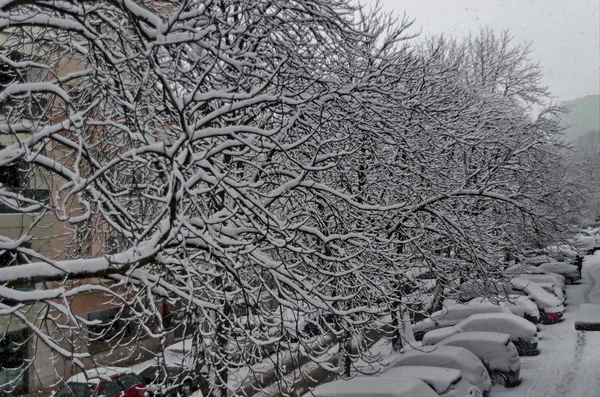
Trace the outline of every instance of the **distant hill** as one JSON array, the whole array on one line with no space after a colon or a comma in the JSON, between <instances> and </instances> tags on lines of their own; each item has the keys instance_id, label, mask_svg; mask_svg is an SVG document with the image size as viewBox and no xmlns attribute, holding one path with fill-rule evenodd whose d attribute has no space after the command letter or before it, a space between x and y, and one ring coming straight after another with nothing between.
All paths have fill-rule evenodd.
<instances>
[{"instance_id":1,"label":"distant hill","mask_svg":"<svg viewBox=\"0 0 600 397\"><path fill-rule=\"evenodd\" d=\"M570 110L570 113L563 116L562 123L567 128L566 133L566 140L573 141L579 136L591 131L600 131L600 95L589 95L582 98L578 98L571 101L566 101L561 104Z\"/></svg>"}]
</instances>

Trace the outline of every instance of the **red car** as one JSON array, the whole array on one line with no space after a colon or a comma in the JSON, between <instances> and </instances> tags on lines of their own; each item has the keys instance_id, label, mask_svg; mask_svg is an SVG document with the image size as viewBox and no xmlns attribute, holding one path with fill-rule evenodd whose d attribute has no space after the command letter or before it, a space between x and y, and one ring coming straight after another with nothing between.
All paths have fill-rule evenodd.
<instances>
[{"instance_id":1,"label":"red car","mask_svg":"<svg viewBox=\"0 0 600 397\"><path fill-rule=\"evenodd\" d=\"M115 368L97 368L80 373L70 378L61 389L56 392L53 397L147 397L146 386L143 380L137 375L127 369Z\"/></svg>"}]
</instances>

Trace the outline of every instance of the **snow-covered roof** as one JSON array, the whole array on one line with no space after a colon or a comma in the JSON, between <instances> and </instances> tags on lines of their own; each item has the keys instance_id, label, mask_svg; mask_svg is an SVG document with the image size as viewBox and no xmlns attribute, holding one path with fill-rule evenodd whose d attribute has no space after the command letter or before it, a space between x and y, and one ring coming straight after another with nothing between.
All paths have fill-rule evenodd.
<instances>
[{"instance_id":1,"label":"snow-covered roof","mask_svg":"<svg viewBox=\"0 0 600 397\"><path fill-rule=\"evenodd\" d=\"M314 395L316 397L365 397L363 396L378 397L438 397L438 394L435 392L420 379L407 377L389 378L384 379L376 377L359 377L349 380L338 380L319 386L311 393L304 395L307 397Z\"/></svg>"},{"instance_id":2,"label":"snow-covered roof","mask_svg":"<svg viewBox=\"0 0 600 397\"><path fill-rule=\"evenodd\" d=\"M453 383L459 380L462 376L460 370L449 368L425 366L404 366L387 369L387 371L380 375L380 377L385 378L410 377L421 379L438 393L443 393L451 387Z\"/></svg>"}]
</instances>

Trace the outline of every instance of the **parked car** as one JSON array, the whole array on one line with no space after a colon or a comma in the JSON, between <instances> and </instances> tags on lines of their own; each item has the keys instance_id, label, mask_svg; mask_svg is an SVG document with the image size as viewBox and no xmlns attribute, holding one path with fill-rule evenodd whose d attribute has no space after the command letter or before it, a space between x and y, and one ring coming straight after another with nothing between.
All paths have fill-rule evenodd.
<instances>
[{"instance_id":1,"label":"parked car","mask_svg":"<svg viewBox=\"0 0 600 397\"><path fill-rule=\"evenodd\" d=\"M190 368L186 368L181 366L172 366L174 365L160 366L154 363L139 373L139 375L147 385L147 389L151 396L170 397L189 397L196 389L195 385L197 384L195 371Z\"/></svg>"},{"instance_id":2,"label":"parked car","mask_svg":"<svg viewBox=\"0 0 600 397\"><path fill-rule=\"evenodd\" d=\"M547 254L558 260L567 260L569 261L580 255L586 254L578 248L572 245L568 244L560 244L558 245L551 245L543 249L543 253Z\"/></svg>"},{"instance_id":3,"label":"parked car","mask_svg":"<svg viewBox=\"0 0 600 397\"><path fill-rule=\"evenodd\" d=\"M510 335L511 340L515 345L520 355L528 355L537 354L538 338L536 326L528 321L511 313L486 313L484 314L475 314L451 327L441 328L428 332L423 339L423 345L432 345L452 335L463 332L476 331L494 332L501 331Z\"/></svg>"},{"instance_id":4,"label":"parked car","mask_svg":"<svg viewBox=\"0 0 600 397\"><path fill-rule=\"evenodd\" d=\"M229 354L229 360L228 365L234 367L246 364L252 365L273 354L277 347L275 343L268 343L260 345L256 343L252 343L249 339L240 336L229 339L226 349ZM194 357L193 346L195 342L193 339L186 339L165 348L165 361L169 364L188 366L193 366L194 358L198 359L198 356ZM204 345L198 349L210 348L212 342L208 339L204 339ZM256 336L257 332L252 334ZM139 364L135 367L139 368Z\"/></svg>"},{"instance_id":5,"label":"parked car","mask_svg":"<svg viewBox=\"0 0 600 397\"><path fill-rule=\"evenodd\" d=\"M575 235L575 236L568 242L579 250L589 255L594 253L596 242L595 238L586 234L580 233Z\"/></svg>"},{"instance_id":6,"label":"parked car","mask_svg":"<svg viewBox=\"0 0 600 397\"><path fill-rule=\"evenodd\" d=\"M146 397L146 386L143 380L137 375L126 368L108 367L99 367L78 374L68 379L64 385L52 396L55 397L114 397L118 396L131 397Z\"/></svg>"},{"instance_id":7,"label":"parked car","mask_svg":"<svg viewBox=\"0 0 600 397\"><path fill-rule=\"evenodd\" d=\"M577 266L564 262L551 262L545 263L538 267L549 272L558 274L564 277L566 284L572 284L577 281L581 279L581 275L577 267Z\"/></svg>"},{"instance_id":8,"label":"parked car","mask_svg":"<svg viewBox=\"0 0 600 397\"><path fill-rule=\"evenodd\" d=\"M493 384L500 384L506 387L512 387L517 386L520 382L519 378L520 374L520 361L517 350L510 339L510 335L504 333L490 332L465 332L453 335L438 342L437 345L444 345L461 347L467 349L479 358L487 369Z\"/></svg>"},{"instance_id":9,"label":"parked car","mask_svg":"<svg viewBox=\"0 0 600 397\"><path fill-rule=\"evenodd\" d=\"M523 262L526 264L537 266L543 263L551 262L555 261L555 259L547 255L536 255L538 256L529 257L524 259Z\"/></svg>"},{"instance_id":10,"label":"parked car","mask_svg":"<svg viewBox=\"0 0 600 397\"><path fill-rule=\"evenodd\" d=\"M472 384L464 378L459 370L448 368L442 368L426 366L402 366L400 367L391 368L379 376L379 378L391 379L395 379L399 377L408 377L421 379L441 397L481 397L482 393L480 389Z\"/></svg>"},{"instance_id":11,"label":"parked car","mask_svg":"<svg viewBox=\"0 0 600 397\"><path fill-rule=\"evenodd\" d=\"M413 333L416 340L421 340L426 333L437 328L447 327L456 324L462 320L474 314L481 313L510 313L510 311L505 307L489 303L482 303L480 304L458 304L446 307L439 311L432 313L429 318L425 319L414 324L413 329Z\"/></svg>"},{"instance_id":12,"label":"parked car","mask_svg":"<svg viewBox=\"0 0 600 397\"><path fill-rule=\"evenodd\" d=\"M563 293L567 292L566 291L566 285L564 281L564 277L554 273L546 274L530 274L524 273L526 274L519 274L515 276L517 277L533 281L537 283L550 283L554 284L560 288Z\"/></svg>"},{"instance_id":13,"label":"parked car","mask_svg":"<svg viewBox=\"0 0 600 397\"><path fill-rule=\"evenodd\" d=\"M540 321L547 324L559 321L562 317L564 312L564 307L559 299L546 291L534 281L529 280L517 277L510 280L510 285L515 293L522 293L527 295L537 306L540 313Z\"/></svg>"},{"instance_id":14,"label":"parked car","mask_svg":"<svg viewBox=\"0 0 600 397\"><path fill-rule=\"evenodd\" d=\"M565 281L564 277L558 274L550 272L539 267L528 265L523 264L521 265L517 265L511 266L505 269L503 273L507 276L517 276L522 274L541 275L553 275L553 279L560 280L564 284Z\"/></svg>"},{"instance_id":15,"label":"parked car","mask_svg":"<svg viewBox=\"0 0 600 397\"><path fill-rule=\"evenodd\" d=\"M552 283L542 282L535 282L546 291L554 296L564 305L566 304L566 296L563 292L559 287Z\"/></svg>"},{"instance_id":16,"label":"parked car","mask_svg":"<svg viewBox=\"0 0 600 397\"><path fill-rule=\"evenodd\" d=\"M507 308L512 313L526 319L534 324L539 323L539 311L536 305L525 296L514 294L505 297L501 296L496 296L492 301L490 298L480 297L469 298L464 304L480 304L484 303L489 304L496 304ZM459 302L449 299L444 300L444 304L450 306Z\"/></svg>"},{"instance_id":17,"label":"parked car","mask_svg":"<svg viewBox=\"0 0 600 397\"><path fill-rule=\"evenodd\" d=\"M359 377L348 380L338 380L326 383L317 387L311 392L305 394L304 397L356 397L360 396L379 397L440 397L437 393L423 381L416 378L400 377L392 379L383 379L376 377Z\"/></svg>"},{"instance_id":18,"label":"parked car","mask_svg":"<svg viewBox=\"0 0 600 397\"><path fill-rule=\"evenodd\" d=\"M412 350L401 353L389 364L388 369L405 366L420 366L450 368L459 370L464 378L477 387L483 393L483 397L487 397L490 395L491 383L487 370L481 361L472 353L464 348L452 346L424 346L416 350Z\"/></svg>"}]
</instances>

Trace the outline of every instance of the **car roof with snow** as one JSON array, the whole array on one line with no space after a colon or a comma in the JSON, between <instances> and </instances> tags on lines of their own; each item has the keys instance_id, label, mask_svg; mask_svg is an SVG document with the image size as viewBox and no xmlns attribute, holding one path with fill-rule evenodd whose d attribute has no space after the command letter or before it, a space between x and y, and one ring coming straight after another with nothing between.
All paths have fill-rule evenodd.
<instances>
[{"instance_id":1,"label":"car roof with snow","mask_svg":"<svg viewBox=\"0 0 600 397\"><path fill-rule=\"evenodd\" d=\"M494 343L507 344L510 340L510 335L503 333L498 332L476 331L469 331L455 334L450 336L438 343L446 343L455 341L459 342L466 341L470 342L477 341L482 341L488 343Z\"/></svg>"},{"instance_id":2,"label":"car roof with snow","mask_svg":"<svg viewBox=\"0 0 600 397\"><path fill-rule=\"evenodd\" d=\"M511 335L516 336L520 335L525 336L529 336L537 332L536 326L530 322L522 318L511 313L486 313L482 314L475 314L457 324L455 327L465 332L468 331L476 331L476 329L470 329L474 326L477 327L482 324L485 327L493 327L495 331L510 333Z\"/></svg>"},{"instance_id":3,"label":"car roof with snow","mask_svg":"<svg viewBox=\"0 0 600 397\"><path fill-rule=\"evenodd\" d=\"M399 354L396 358L392 360L388 368L392 368L402 366L426 366L455 368L461 371L463 377L482 390L488 390L491 386L491 382L488 374L483 364L478 357L466 349L461 347L440 345L441 346L423 346L418 348L418 350L412 350Z\"/></svg>"},{"instance_id":4,"label":"car roof with snow","mask_svg":"<svg viewBox=\"0 0 600 397\"><path fill-rule=\"evenodd\" d=\"M525 291L531 298L535 299L536 302L548 307L561 306L562 302L557 297L546 291L539 285L533 281L520 278L514 278L510 280L511 285L516 289Z\"/></svg>"},{"instance_id":5,"label":"car roof with snow","mask_svg":"<svg viewBox=\"0 0 600 397\"><path fill-rule=\"evenodd\" d=\"M107 379L119 374L132 372L130 368L112 367L97 367L77 374L68 379L67 382L82 383L99 383L100 379Z\"/></svg>"},{"instance_id":6,"label":"car roof with snow","mask_svg":"<svg viewBox=\"0 0 600 397\"><path fill-rule=\"evenodd\" d=\"M530 265L514 265L509 267L504 270L504 274L517 274L521 273L538 274L548 274L548 272L542 268L537 267Z\"/></svg>"},{"instance_id":7,"label":"car roof with snow","mask_svg":"<svg viewBox=\"0 0 600 397\"><path fill-rule=\"evenodd\" d=\"M435 391L420 379L407 377L389 378L382 382L382 379L375 377L360 377L349 380L338 380L318 386L312 393L305 394L305 397L310 397L314 395L316 397L362 397L366 396L375 397L439 397Z\"/></svg>"},{"instance_id":8,"label":"car roof with snow","mask_svg":"<svg viewBox=\"0 0 600 397\"><path fill-rule=\"evenodd\" d=\"M548 262L550 263L545 263L538 266L542 269L552 271L552 269L561 270L577 270L577 266L564 262Z\"/></svg>"},{"instance_id":9,"label":"car roof with snow","mask_svg":"<svg viewBox=\"0 0 600 397\"><path fill-rule=\"evenodd\" d=\"M461 372L457 369L441 367L421 366L403 366L399 367L391 368L378 377L382 378L412 377L421 379L438 393L442 393L449 389L453 384L462 378Z\"/></svg>"}]
</instances>

